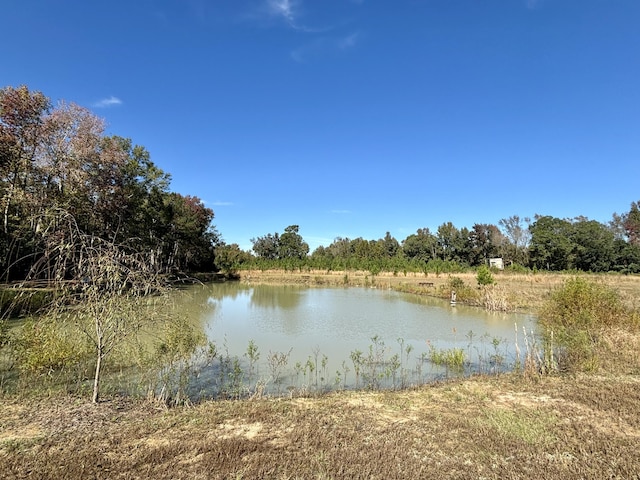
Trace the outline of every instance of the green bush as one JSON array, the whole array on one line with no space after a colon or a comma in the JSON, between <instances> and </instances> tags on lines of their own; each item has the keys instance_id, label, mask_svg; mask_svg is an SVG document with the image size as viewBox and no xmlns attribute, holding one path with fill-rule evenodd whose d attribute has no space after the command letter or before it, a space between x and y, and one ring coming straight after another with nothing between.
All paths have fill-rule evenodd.
<instances>
[{"instance_id":1,"label":"green bush","mask_svg":"<svg viewBox=\"0 0 640 480\"><path fill-rule=\"evenodd\" d=\"M480 266L477 271L477 275L476 279L479 286L491 285L495 283L493 276L490 269L486 266Z\"/></svg>"},{"instance_id":2,"label":"green bush","mask_svg":"<svg viewBox=\"0 0 640 480\"><path fill-rule=\"evenodd\" d=\"M631 312L625 307L618 292L603 284L576 277L566 281L563 287L553 292L549 301L544 305L540 314L540 318L543 324L548 327L593 330L605 327L622 326L629 322Z\"/></svg>"},{"instance_id":3,"label":"green bush","mask_svg":"<svg viewBox=\"0 0 640 480\"><path fill-rule=\"evenodd\" d=\"M618 292L601 283L591 281L578 277L566 281L564 285L553 293L539 313L539 321L545 337L545 344L551 348L558 347L557 360L559 368L571 371L589 371L597 369L600 362L598 357L600 337L606 329L629 327L637 323L637 315L625 306Z\"/></svg>"},{"instance_id":4,"label":"green bush","mask_svg":"<svg viewBox=\"0 0 640 480\"><path fill-rule=\"evenodd\" d=\"M480 292L476 289L470 286L466 285L462 278L455 276L450 276L447 283L440 286L439 289L439 294L444 298L449 298L452 291L456 291L456 298L458 302L478 305L480 301Z\"/></svg>"}]
</instances>

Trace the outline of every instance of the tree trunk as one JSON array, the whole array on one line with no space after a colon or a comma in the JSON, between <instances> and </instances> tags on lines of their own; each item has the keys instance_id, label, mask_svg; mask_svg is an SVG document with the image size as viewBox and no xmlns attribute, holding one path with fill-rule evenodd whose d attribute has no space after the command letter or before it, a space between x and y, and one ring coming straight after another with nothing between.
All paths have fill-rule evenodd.
<instances>
[{"instance_id":1,"label":"tree trunk","mask_svg":"<svg viewBox=\"0 0 640 480\"><path fill-rule=\"evenodd\" d=\"M103 332L99 321L96 321L96 348L97 352L96 365L95 371L93 392L92 401L93 403L97 403L99 399L99 390L102 361L105 354L105 349Z\"/></svg>"},{"instance_id":2,"label":"tree trunk","mask_svg":"<svg viewBox=\"0 0 640 480\"><path fill-rule=\"evenodd\" d=\"M101 365L103 356L101 351L99 351L97 356L97 360L94 379L94 383L92 401L93 403L97 403L99 399L99 385L100 381Z\"/></svg>"}]
</instances>

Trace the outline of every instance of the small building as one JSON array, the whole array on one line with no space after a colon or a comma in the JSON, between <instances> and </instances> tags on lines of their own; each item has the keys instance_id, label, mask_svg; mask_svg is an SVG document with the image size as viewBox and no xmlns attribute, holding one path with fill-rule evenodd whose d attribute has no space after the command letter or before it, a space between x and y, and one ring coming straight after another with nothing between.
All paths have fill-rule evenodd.
<instances>
[{"instance_id":1,"label":"small building","mask_svg":"<svg viewBox=\"0 0 640 480\"><path fill-rule=\"evenodd\" d=\"M491 268L495 268L499 270L503 270L504 268L503 258L502 257L498 257L496 258L490 258L489 261L489 267Z\"/></svg>"}]
</instances>

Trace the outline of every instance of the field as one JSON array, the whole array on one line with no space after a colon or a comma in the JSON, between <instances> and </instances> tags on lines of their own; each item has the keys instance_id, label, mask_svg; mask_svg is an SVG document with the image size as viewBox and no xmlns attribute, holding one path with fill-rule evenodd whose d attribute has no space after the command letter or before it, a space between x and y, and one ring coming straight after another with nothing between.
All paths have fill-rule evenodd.
<instances>
[{"instance_id":1,"label":"field","mask_svg":"<svg viewBox=\"0 0 640 480\"><path fill-rule=\"evenodd\" d=\"M90 478L227 479L457 478L482 479L550 478L565 479L640 478L640 356L638 332L608 332L607 354L613 359L591 373L541 375L536 372L472 378L401 391L367 392L341 392L314 398L257 398L252 400L207 402L196 406L169 409L147 401L113 397L93 406L86 399L62 394L35 395L25 394L0 399L0 470L2 478ZM319 273L246 272L241 281L306 283L312 285L358 285L380 288L414 289L420 294L443 294L451 279L447 276L378 275L373 279L365 273ZM518 309L535 311L552 290L569 278L562 275L495 275L497 285ZM603 276L595 279L617 289L627 304L637 307L640 289L639 277ZM460 274L465 283L476 288L473 274Z\"/></svg>"}]
</instances>

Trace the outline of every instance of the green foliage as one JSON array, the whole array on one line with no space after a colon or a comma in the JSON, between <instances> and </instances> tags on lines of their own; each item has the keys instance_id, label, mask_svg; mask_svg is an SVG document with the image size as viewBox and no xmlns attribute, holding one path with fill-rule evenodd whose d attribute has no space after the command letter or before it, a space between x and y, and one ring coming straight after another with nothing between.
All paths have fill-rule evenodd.
<instances>
[{"instance_id":1,"label":"green foliage","mask_svg":"<svg viewBox=\"0 0 640 480\"><path fill-rule=\"evenodd\" d=\"M457 370L462 370L465 362L465 356L464 349L460 348L440 349L435 348L432 344L429 348L428 358L434 365L441 366Z\"/></svg>"},{"instance_id":2,"label":"green foliage","mask_svg":"<svg viewBox=\"0 0 640 480\"><path fill-rule=\"evenodd\" d=\"M603 284L580 277L575 277L566 281L562 288L555 291L540 313L540 318L543 325L551 327L576 328L580 329L593 330L605 327L624 326L629 320L630 313L623 303L619 293Z\"/></svg>"},{"instance_id":3,"label":"green foliage","mask_svg":"<svg viewBox=\"0 0 640 480\"><path fill-rule=\"evenodd\" d=\"M57 293L52 290L40 289L0 288L0 315L4 318L16 317L33 314L43 309L52 303Z\"/></svg>"},{"instance_id":4,"label":"green foliage","mask_svg":"<svg viewBox=\"0 0 640 480\"><path fill-rule=\"evenodd\" d=\"M249 370L248 372L249 382L251 384L255 366L260 357L260 352L255 342L252 338L248 345L245 355L248 359L249 363Z\"/></svg>"},{"instance_id":5,"label":"green foliage","mask_svg":"<svg viewBox=\"0 0 640 480\"><path fill-rule=\"evenodd\" d=\"M216 269L228 276L235 276L242 266L248 264L251 260L250 254L241 250L237 244L222 244L215 247L215 263Z\"/></svg>"},{"instance_id":6,"label":"green foliage","mask_svg":"<svg viewBox=\"0 0 640 480\"><path fill-rule=\"evenodd\" d=\"M427 227L423 229L418 229L416 233L408 236L402 243L402 250L405 256L410 260L414 260L422 262L427 262L435 257L437 245L437 238L433 235L431 233Z\"/></svg>"},{"instance_id":7,"label":"green foliage","mask_svg":"<svg viewBox=\"0 0 640 480\"><path fill-rule=\"evenodd\" d=\"M548 216L544 216L537 219L530 227L531 235L530 258L533 265L540 269L555 270L565 270L572 267L574 263L573 244L571 239L572 227L571 222L564 220Z\"/></svg>"},{"instance_id":8,"label":"green foliage","mask_svg":"<svg viewBox=\"0 0 640 480\"><path fill-rule=\"evenodd\" d=\"M187 319L177 317L166 322L164 328L164 332L160 341L156 347L156 355L162 359L161 364L171 364L183 361L193 355L197 347L204 345L206 342L206 337L203 332L195 328Z\"/></svg>"},{"instance_id":9,"label":"green foliage","mask_svg":"<svg viewBox=\"0 0 640 480\"><path fill-rule=\"evenodd\" d=\"M284 261L285 267L290 267L290 260L302 260L306 258L309 251L309 247L300 234L298 225L291 225L286 228L283 234L274 233L251 239L253 246L252 248L254 252L260 259Z\"/></svg>"},{"instance_id":10,"label":"green foliage","mask_svg":"<svg viewBox=\"0 0 640 480\"><path fill-rule=\"evenodd\" d=\"M156 341L151 344L147 341L137 342L138 347L136 357L143 374L142 386L146 388L147 397L163 403L168 406L175 406L189 403L189 385L192 378L197 375L201 368L207 367L218 354L215 344L207 343L205 334L187 319L178 314L174 314L169 318L156 324L155 329Z\"/></svg>"},{"instance_id":11,"label":"green foliage","mask_svg":"<svg viewBox=\"0 0 640 480\"><path fill-rule=\"evenodd\" d=\"M481 286L491 285L495 283L493 276L490 269L486 266L482 266L478 268L476 277L478 285Z\"/></svg>"},{"instance_id":12,"label":"green foliage","mask_svg":"<svg viewBox=\"0 0 640 480\"><path fill-rule=\"evenodd\" d=\"M548 345L557 344L561 349L558 363L560 368L570 370L592 370L598 367L598 350L600 336L605 329L624 327L637 327L638 321L637 314L628 309L617 292L603 284L575 276L553 293L540 311L539 318Z\"/></svg>"},{"instance_id":13,"label":"green foliage","mask_svg":"<svg viewBox=\"0 0 640 480\"><path fill-rule=\"evenodd\" d=\"M481 265L487 262L487 259L494 257L499 256L500 246L505 243L505 238L500 231L497 226L488 224L474 224L469 234L469 240L471 247L470 253L466 260L471 265Z\"/></svg>"},{"instance_id":14,"label":"green foliage","mask_svg":"<svg viewBox=\"0 0 640 480\"><path fill-rule=\"evenodd\" d=\"M31 319L25 323L17 336L15 344L15 350L18 368L25 373L45 374L60 370L67 370L79 363L87 361L91 356L89 345L82 338L74 327L58 316L49 316L36 319Z\"/></svg>"},{"instance_id":15,"label":"green foliage","mask_svg":"<svg viewBox=\"0 0 640 480\"><path fill-rule=\"evenodd\" d=\"M598 222L582 218L570 220L545 216L537 219L530 227L531 233L530 259L533 266L541 269L604 272L611 270L618 262L616 256L616 241L612 229Z\"/></svg>"},{"instance_id":16,"label":"green foliage","mask_svg":"<svg viewBox=\"0 0 640 480\"><path fill-rule=\"evenodd\" d=\"M504 271L506 272L523 274L527 274L532 272L532 270L520 264L516 263L513 263L505 267Z\"/></svg>"},{"instance_id":17,"label":"green foliage","mask_svg":"<svg viewBox=\"0 0 640 480\"><path fill-rule=\"evenodd\" d=\"M622 220L625 233L628 238L631 245L640 246L640 201L632 202L629 212L624 215Z\"/></svg>"},{"instance_id":18,"label":"green foliage","mask_svg":"<svg viewBox=\"0 0 640 480\"><path fill-rule=\"evenodd\" d=\"M585 220L574 223L571 239L574 244L574 252L575 258L573 267L581 271L606 272L612 268L614 257L614 235L612 231L597 221L589 221Z\"/></svg>"}]
</instances>

